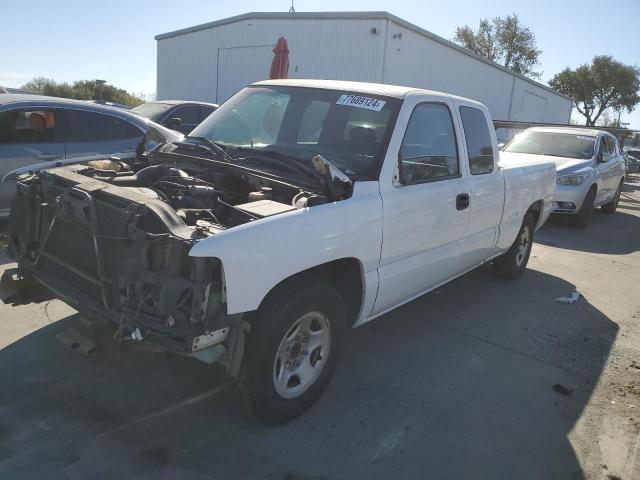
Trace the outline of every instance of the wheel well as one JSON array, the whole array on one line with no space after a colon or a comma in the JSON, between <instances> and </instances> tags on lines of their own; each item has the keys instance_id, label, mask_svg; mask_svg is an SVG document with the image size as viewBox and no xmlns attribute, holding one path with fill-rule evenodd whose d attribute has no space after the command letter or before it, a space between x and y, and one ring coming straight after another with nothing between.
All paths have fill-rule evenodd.
<instances>
[{"instance_id":1,"label":"wheel well","mask_svg":"<svg viewBox=\"0 0 640 480\"><path fill-rule=\"evenodd\" d=\"M303 281L305 277L314 276L325 280L336 288L338 292L343 298L348 317L348 325L352 325L359 315L362 304L364 289L363 271L360 261L355 258L342 258L313 267L295 274L282 281L272 288L262 302L263 303L271 296L282 288L289 288Z\"/></svg>"},{"instance_id":2,"label":"wheel well","mask_svg":"<svg viewBox=\"0 0 640 480\"><path fill-rule=\"evenodd\" d=\"M532 214L534 218L534 225L538 226L538 222L542 211L543 204L543 200L539 200L535 202L529 207L529 208L527 212Z\"/></svg>"}]
</instances>

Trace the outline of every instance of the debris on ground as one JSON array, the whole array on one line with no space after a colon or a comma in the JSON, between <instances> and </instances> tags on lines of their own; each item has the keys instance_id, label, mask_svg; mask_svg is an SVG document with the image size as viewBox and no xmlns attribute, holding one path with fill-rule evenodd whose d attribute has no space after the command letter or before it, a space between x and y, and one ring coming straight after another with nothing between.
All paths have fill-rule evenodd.
<instances>
[{"instance_id":1,"label":"debris on ground","mask_svg":"<svg viewBox=\"0 0 640 480\"><path fill-rule=\"evenodd\" d=\"M90 355L96 351L96 344L73 328L69 328L55 335L57 340L73 349L76 349L84 355Z\"/></svg>"},{"instance_id":2,"label":"debris on ground","mask_svg":"<svg viewBox=\"0 0 640 480\"><path fill-rule=\"evenodd\" d=\"M573 390L566 387L558 383L556 383L552 387L554 391L563 395L567 395L571 394Z\"/></svg>"},{"instance_id":3,"label":"debris on ground","mask_svg":"<svg viewBox=\"0 0 640 480\"><path fill-rule=\"evenodd\" d=\"M576 303L581 295L579 291L578 290L574 290L571 295L570 297L560 297L555 299L556 302L570 304Z\"/></svg>"}]
</instances>

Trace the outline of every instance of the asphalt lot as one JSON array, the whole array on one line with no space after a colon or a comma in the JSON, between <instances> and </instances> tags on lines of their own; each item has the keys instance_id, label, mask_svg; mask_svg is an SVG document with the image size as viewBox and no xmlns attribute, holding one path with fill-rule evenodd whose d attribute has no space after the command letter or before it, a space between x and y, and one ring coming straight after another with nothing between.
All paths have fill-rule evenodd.
<instances>
[{"instance_id":1,"label":"asphalt lot","mask_svg":"<svg viewBox=\"0 0 640 480\"><path fill-rule=\"evenodd\" d=\"M110 339L111 327L100 324L87 327L75 312L58 301L19 307L0 306L0 479L237 479L260 478L287 479L468 479L639 479L640 471L640 175L625 187L618 214L595 213L587 230L576 230L557 220L538 232L528 272L514 284L496 279L484 267L348 334L347 348L334 379L320 401L304 416L282 427L267 427L245 418L221 395L219 371L194 360L158 353L134 344L117 345ZM55 338L70 327L93 330L99 347L94 355L85 356ZM575 287L584 295L575 305L560 304L553 299L570 294ZM572 391L564 394L552 389L556 383Z\"/></svg>"}]
</instances>

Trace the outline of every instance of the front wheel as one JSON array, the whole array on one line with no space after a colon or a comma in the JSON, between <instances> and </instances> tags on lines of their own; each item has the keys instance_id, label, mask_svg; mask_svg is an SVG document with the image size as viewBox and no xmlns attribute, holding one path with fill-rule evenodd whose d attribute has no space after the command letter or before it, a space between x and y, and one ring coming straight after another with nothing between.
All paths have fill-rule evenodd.
<instances>
[{"instance_id":1,"label":"front wheel","mask_svg":"<svg viewBox=\"0 0 640 480\"><path fill-rule=\"evenodd\" d=\"M597 189L595 186L592 186L588 192L583 202L582 206L576 215L572 218L572 222L575 227L580 228L585 228L588 224L591 218L594 209L594 205L596 197Z\"/></svg>"},{"instance_id":2,"label":"front wheel","mask_svg":"<svg viewBox=\"0 0 640 480\"><path fill-rule=\"evenodd\" d=\"M602 205L602 211L606 213L615 213L616 209L617 209L623 185L624 180L621 180L612 200L612 201L606 204Z\"/></svg>"},{"instance_id":3,"label":"front wheel","mask_svg":"<svg viewBox=\"0 0 640 480\"><path fill-rule=\"evenodd\" d=\"M244 408L264 423L279 424L300 415L314 403L328 384L335 370L341 350L346 320L346 313L341 295L329 283L309 276L288 287L282 288L269 297L258 311L247 340L246 356L242 364L239 378L232 384Z\"/></svg>"},{"instance_id":4,"label":"front wheel","mask_svg":"<svg viewBox=\"0 0 640 480\"><path fill-rule=\"evenodd\" d=\"M494 269L497 275L503 278L510 279L516 279L523 273L527 265L529 259L532 246L535 223L534 216L530 213L526 213L523 223L516 239L508 251L504 254L494 259L493 263Z\"/></svg>"}]
</instances>

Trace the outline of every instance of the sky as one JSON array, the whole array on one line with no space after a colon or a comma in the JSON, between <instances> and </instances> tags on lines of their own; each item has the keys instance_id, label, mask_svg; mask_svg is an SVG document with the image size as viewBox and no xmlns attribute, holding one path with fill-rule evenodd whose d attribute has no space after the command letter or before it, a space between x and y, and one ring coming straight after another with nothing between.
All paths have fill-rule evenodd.
<instances>
[{"instance_id":1,"label":"sky","mask_svg":"<svg viewBox=\"0 0 640 480\"><path fill-rule=\"evenodd\" d=\"M236 0L232 2L216 0L113 0L100 2L81 0L31 0L27 2L0 0L1 23L0 34L0 85L12 87L21 86L34 76L44 76L60 82L98 78L137 94L153 95L156 87L156 46L155 35L252 11L288 11L292 0ZM480 19L517 13L522 23L534 31L541 54L538 70L543 72L542 83L566 67L574 68L589 61L596 55L607 54L626 64L640 65L640 0L620 0L608 3L597 0L510 0L397 0L393 2L377 0L295 0L295 11L363 11L384 10L447 39L451 39L457 26L468 25L476 27ZM631 128L640 129L640 105L632 114L623 113L622 122L629 122Z\"/></svg>"}]
</instances>

